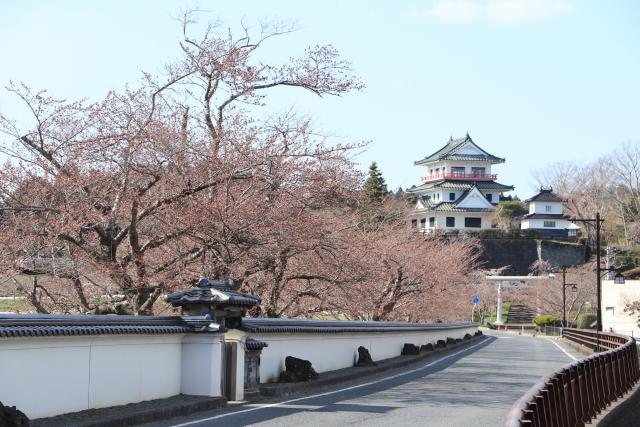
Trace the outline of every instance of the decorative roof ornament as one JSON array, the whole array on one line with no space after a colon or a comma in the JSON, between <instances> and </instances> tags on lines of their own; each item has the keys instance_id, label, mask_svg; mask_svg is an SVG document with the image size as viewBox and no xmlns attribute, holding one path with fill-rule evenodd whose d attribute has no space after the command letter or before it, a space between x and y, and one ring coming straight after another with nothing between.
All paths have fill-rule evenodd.
<instances>
[{"instance_id":1,"label":"decorative roof ornament","mask_svg":"<svg viewBox=\"0 0 640 427\"><path fill-rule=\"evenodd\" d=\"M202 277L196 280L195 286L186 290L172 293L165 297L165 301L176 307L181 307L183 320L199 331L208 332L223 331L227 328L235 328L240 327L241 319L249 309L261 303L261 299L259 297L239 292L232 288L232 281L226 280L214 280Z\"/></svg>"}]
</instances>

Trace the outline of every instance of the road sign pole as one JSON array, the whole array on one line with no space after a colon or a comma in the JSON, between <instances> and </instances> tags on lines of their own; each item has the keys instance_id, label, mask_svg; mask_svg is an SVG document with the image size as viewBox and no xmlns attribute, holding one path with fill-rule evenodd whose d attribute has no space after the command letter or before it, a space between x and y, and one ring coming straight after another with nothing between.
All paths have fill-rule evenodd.
<instances>
[{"instance_id":1,"label":"road sign pole","mask_svg":"<svg viewBox=\"0 0 640 427\"><path fill-rule=\"evenodd\" d=\"M496 320L495 324L498 325L502 325L502 301L501 292L502 286L499 282L497 289L497 301L496 316Z\"/></svg>"}]
</instances>

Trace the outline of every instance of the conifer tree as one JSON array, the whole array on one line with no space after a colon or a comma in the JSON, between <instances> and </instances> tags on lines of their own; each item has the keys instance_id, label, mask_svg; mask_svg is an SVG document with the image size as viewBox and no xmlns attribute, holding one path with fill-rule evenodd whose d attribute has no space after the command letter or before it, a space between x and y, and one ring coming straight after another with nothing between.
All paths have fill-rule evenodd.
<instances>
[{"instance_id":1,"label":"conifer tree","mask_svg":"<svg viewBox=\"0 0 640 427\"><path fill-rule=\"evenodd\" d=\"M366 182L364 187L365 193L367 200L371 203L380 203L388 193L387 186L381 172L378 168L377 164L374 160L371 164L369 168L369 175Z\"/></svg>"}]
</instances>

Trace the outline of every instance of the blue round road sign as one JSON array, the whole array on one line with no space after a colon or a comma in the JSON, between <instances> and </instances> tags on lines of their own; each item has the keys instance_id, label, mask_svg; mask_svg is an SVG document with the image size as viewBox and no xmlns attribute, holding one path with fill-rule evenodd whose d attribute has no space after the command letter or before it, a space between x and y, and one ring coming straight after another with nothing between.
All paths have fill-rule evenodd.
<instances>
[{"instance_id":1,"label":"blue round road sign","mask_svg":"<svg viewBox=\"0 0 640 427\"><path fill-rule=\"evenodd\" d=\"M473 303L476 304L479 302L479 299L476 295L473 299Z\"/></svg>"}]
</instances>

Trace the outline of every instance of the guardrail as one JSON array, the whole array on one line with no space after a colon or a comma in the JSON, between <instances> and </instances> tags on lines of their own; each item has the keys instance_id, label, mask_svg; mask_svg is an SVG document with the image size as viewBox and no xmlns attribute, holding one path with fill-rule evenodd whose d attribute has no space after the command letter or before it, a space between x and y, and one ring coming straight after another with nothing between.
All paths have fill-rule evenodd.
<instances>
[{"instance_id":1,"label":"guardrail","mask_svg":"<svg viewBox=\"0 0 640 427\"><path fill-rule=\"evenodd\" d=\"M583 426L595 418L598 413L633 387L640 377L640 369L638 361L638 351L633 338L622 335L566 328L563 332L563 337L592 349L598 353L564 367L534 385L512 408L505 423L505 427L528 426Z\"/></svg>"}]
</instances>

